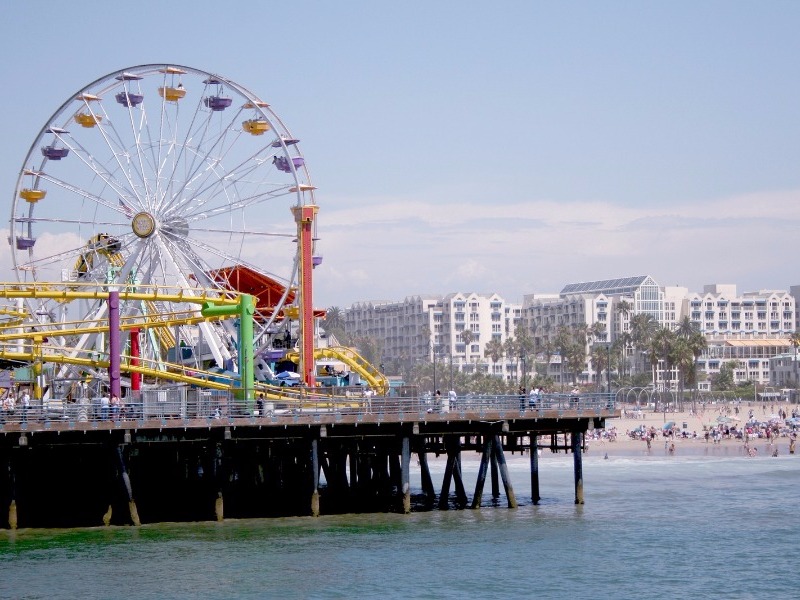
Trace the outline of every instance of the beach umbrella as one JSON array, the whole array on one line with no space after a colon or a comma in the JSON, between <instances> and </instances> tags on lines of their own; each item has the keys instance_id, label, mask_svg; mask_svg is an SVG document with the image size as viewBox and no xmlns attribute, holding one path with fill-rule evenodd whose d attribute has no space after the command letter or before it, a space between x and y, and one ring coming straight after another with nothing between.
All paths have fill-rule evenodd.
<instances>
[{"instance_id":1,"label":"beach umbrella","mask_svg":"<svg viewBox=\"0 0 800 600\"><path fill-rule=\"evenodd\" d=\"M667 421L662 427L663 430L668 430L676 427L676 423L673 421Z\"/></svg>"}]
</instances>

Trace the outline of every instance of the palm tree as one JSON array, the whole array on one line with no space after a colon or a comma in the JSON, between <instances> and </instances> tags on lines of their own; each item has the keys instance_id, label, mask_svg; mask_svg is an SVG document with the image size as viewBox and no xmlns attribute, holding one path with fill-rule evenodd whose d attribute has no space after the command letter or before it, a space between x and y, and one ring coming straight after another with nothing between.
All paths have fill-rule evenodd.
<instances>
[{"instance_id":1,"label":"palm tree","mask_svg":"<svg viewBox=\"0 0 800 600\"><path fill-rule=\"evenodd\" d=\"M631 316L631 341L634 348L634 366L636 362L636 355L638 350L642 350L647 348L652 338L659 326L658 323L652 315L648 313L639 313Z\"/></svg>"},{"instance_id":2,"label":"palm tree","mask_svg":"<svg viewBox=\"0 0 800 600\"><path fill-rule=\"evenodd\" d=\"M515 331L516 343L516 350L518 353L522 363L521 383L524 388L527 372L530 367L527 360L529 356L533 355L534 349L534 340L526 329L520 327Z\"/></svg>"},{"instance_id":3,"label":"palm tree","mask_svg":"<svg viewBox=\"0 0 800 600\"><path fill-rule=\"evenodd\" d=\"M674 334L667 326L657 328L651 337L650 342L650 356L653 367L653 382L655 386L657 380L658 366L659 361L663 361L664 384L666 389L668 385L668 378L671 371L672 365L670 358L670 354L675 338Z\"/></svg>"},{"instance_id":4,"label":"palm tree","mask_svg":"<svg viewBox=\"0 0 800 600\"><path fill-rule=\"evenodd\" d=\"M797 354L798 346L800 346L800 330L795 330L789 337L790 343L794 349L794 385L796 389L798 386L798 373Z\"/></svg>"},{"instance_id":5,"label":"palm tree","mask_svg":"<svg viewBox=\"0 0 800 600\"><path fill-rule=\"evenodd\" d=\"M490 360L494 365L504 357L504 348L503 344L500 340L493 338L485 344L484 356Z\"/></svg>"},{"instance_id":6,"label":"palm tree","mask_svg":"<svg viewBox=\"0 0 800 600\"><path fill-rule=\"evenodd\" d=\"M466 329L461 332L461 339L464 344L464 367L469 363L468 356L469 346L471 342L475 338L473 333L470 329Z\"/></svg>"},{"instance_id":7,"label":"palm tree","mask_svg":"<svg viewBox=\"0 0 800 600\"><path fill-rule=\"evenodd\" d=\"M325 314L323 327L327 335L335 337L341 344L347 344L344 311L335 305L326 309Z\"/></svg>"},{"instance_id":8,"label":"palm tree","mask_svg":"<svg viewBox=\"0 0 800 600\"><path fill-rule=\"evenodd\" d=\"M592 345L590 356L593 368L597 375L597 381L596 381L598 390L603 386L603 371L605 370L607 374L606 379L610 381L610 371L612 367L613 357L609 346Z\"/></svg>"},{"instance_id":9,"label":"palm tree","mask_svg":"<svg viewBox=\"0 0 800 600\"><path fill-rule=\"evenodd\" d=\"M683 388L684 380L688 380L690 384L697 384L696 362L707 346L706 340L700 330L699 324L691 320L687 314L679 323L674 332L678 340L682 342L676 351L676 362L681 372L681 401L683 397ZM692 394L693 410L697 392L696 386Z\"/></svg>"}]
</instances>

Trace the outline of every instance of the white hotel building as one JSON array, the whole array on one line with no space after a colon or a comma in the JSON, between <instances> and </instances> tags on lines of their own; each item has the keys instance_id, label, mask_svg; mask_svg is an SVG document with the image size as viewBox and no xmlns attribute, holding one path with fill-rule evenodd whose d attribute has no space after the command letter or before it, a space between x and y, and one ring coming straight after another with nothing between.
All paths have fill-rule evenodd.
<instances>
[{"instance_id":1,"label":"white hotel building","mask_svg":"<svg viewBox=\"0 0 800 600\"><path fill-rule=\"evenodd\" d=\"M383 350L383 360L433 360L435 352L437 360L453 363L455 369L468 372L478 369L508 378L516 368L516 361L492 363L484 357L487 342L493 339L503 342L513 335L515 319L520 318L520 306L508 303L497 294L485 295L474 293L452 293L444 296L411 296L399 302L357 302L344 311L346 333L355 336L370 336L379 341ZM466 330L471 331L471 341L465 345L461 334Z\"/></svg>"},{"instance_id":2,"label":"white hotel building","mask_svg":"<svg viewBox=\"0 0 800 600\"><path fill-rule=\"evenodd\" d=\"M711 379L727 361L736 360L740 366L735 370L735 382L755 381L762 385L770 385L770 359L791 350L789 335L800 327L796 309L800 286L793 286L789 292L772 290L738 293L735 285L715 284L704 286L703 292L691 293L684 287L660 286L652 277L645 275L618 279L568 284L557 294L531 294L524 297L522 305L510 303L497 294L454 293L443 296L413 296L399 302L358 302L345 311L345 327L348 334L372 336L382 344L384 360L433 360L452 361L457 369L468 372L477 369L510 379L518 376L518 357L507 357L495 365L484 356L486 344L491 338L503 342L514 335L515 327L526 327L539 349L549 340L554 341L559 326L604 324L606 330L592 342L606 345L630 330L631 317L640 313L651 314L658 324L673 329L687 314L706 337L709 349L698 359L698 369L707 374L699 388L709 389ZM561 358L555 353L546 367L547 373L556 383L562 383ZM585 383L596 383L596 374L589 359L577 379ZM627 348L626 368L650 368L640 356L637 362L632 348ZM461 334L466 328L472 332L472 340L465 346ZM617 310L623 300L631 306L627 314ZM657 383L663 383L665 373L657 369ZM675 385L677 376L667 378Z\"/></svg>"}]
</instances>

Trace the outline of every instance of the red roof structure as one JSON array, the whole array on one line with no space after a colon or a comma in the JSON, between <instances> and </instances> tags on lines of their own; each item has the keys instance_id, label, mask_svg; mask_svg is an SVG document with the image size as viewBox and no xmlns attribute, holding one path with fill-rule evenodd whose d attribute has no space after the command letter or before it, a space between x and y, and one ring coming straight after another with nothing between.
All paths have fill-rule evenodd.
<instances>
[{"instance_id":1,"label":"red roof structure","mask_svg":"<svg viewBox=\"0 0 800 600\"><path fill-rule=\"evenodd\" d=\"M272 278L243 265L236 265L208 272L209 276L222 287L234 291L253 295L256 300L256 319L263 319L269 317L282 297L286 288ZM283 305L287 306L295 302L295 291L290 290ZM314 310L314 317L325 317L325 310Z\"/></svg>"}]
</instances>

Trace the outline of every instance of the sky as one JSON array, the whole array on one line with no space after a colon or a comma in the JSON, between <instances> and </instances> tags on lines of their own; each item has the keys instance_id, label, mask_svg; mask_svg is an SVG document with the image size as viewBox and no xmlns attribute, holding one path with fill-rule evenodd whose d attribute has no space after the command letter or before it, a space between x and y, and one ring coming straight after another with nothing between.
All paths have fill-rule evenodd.
<instances>
[{"instance_id":1,"label":"sky","mask_svg":"<svg viewBox=\"0 0 800 600\"><path fill-rule=\"evenodd\" d=\"M6 91L0 99L5 120L0 153L0 194L9 216L17 178L36 135L62 103L93 80L128 66L160 62L186 65L228 77L264 98L297 138L317 192L319 248L325 262L314 271L314 305L324 307L454 292L498 293L508 301L520 302L525 294L558 292L567 283L650 274L660 285L680 285L699 292L708 283L735 283L740 291L787 288L800 282L794 266L800 220L800 2L788 1L510 1L370 1L238 2L140 0L134 3L32 0L6 3L0 28L1 72ZM0 281L15 281L8 250L0 252ZM1 237L8 235L8 217L0 221Z\"/></svg>"}]
</instances>

